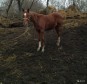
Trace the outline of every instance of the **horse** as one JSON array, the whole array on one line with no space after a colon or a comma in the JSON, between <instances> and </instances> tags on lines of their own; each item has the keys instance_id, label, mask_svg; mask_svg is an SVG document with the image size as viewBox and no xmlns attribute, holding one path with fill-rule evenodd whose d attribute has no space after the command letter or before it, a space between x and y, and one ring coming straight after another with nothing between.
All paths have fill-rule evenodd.
<instances>
[{"instance_id":1,"label":"horse","mask_svg":"<svg viewBox=\"0 0 87 84\"><path fill-rule=\"evenodd\" d=\"M63 29L62 26L63 22L63 19L62 14L61 16L58 12L54 12L47 15L41 14L34 12L28 10L30 9L24 10L23 8L23 21L24 25L28 26L28 23L31 21L33 24L38 34L38 42L39 40L38 45L37 51L40 51L41 49L41 52L44 52L45 48L44 35L45 31L53 29L55 29L58 37L57 41L57 45L59 48L60 44L60 37Z\"/></svg>"}]
</instances>

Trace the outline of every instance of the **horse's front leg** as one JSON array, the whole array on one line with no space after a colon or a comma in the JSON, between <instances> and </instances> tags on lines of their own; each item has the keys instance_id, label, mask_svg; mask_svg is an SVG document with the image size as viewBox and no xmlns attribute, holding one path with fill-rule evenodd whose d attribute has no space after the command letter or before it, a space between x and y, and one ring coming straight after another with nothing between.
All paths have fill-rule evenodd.
<instances>
[{"instance_id":1,"label":"horse's front leg","mask_svg":"<svg viewBox=\"0 0 87 84\"><path fill-rule=\"evenodd\" d=\"M38 34L38 42L39 40L38 45L37 51L40 51L41 47L41 36L39 31Z\"/></svg>"},{"instance_id":2,"label":"horse's front leg","mask_svg":"<svg viewBox=\"0 0 87 84\"><path fill-rule=\"evenodd\" d=\"M45 46L44 35L44 31L41 31L41 45L42 49L41 52L44 52L45 48L44 50Z\"/></svg>"}]
</instances>

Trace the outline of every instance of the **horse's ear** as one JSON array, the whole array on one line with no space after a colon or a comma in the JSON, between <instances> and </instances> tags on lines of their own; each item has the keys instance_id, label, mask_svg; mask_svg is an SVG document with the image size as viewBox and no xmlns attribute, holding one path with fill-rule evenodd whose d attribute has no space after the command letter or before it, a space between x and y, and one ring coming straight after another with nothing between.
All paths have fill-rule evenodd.
<instances>
[{"instance_id":1,"label":"horse's ear","mask_svg":"<svg viewBox=\"0 0 87 84\"><path fill-rule=\"evenodd\" d=\"M27 9L28 14L29 13L29 9Z\"/></svg>"},{"instance_id":2,"label":"horse's ear","mask_svg":"<svg viewBox=\"0 0 87 84\"><path fill-rule=\"evenodd\" d=\"M23 13L24 11L24 9L22 8Z\"/></svg>"}]
</instances>

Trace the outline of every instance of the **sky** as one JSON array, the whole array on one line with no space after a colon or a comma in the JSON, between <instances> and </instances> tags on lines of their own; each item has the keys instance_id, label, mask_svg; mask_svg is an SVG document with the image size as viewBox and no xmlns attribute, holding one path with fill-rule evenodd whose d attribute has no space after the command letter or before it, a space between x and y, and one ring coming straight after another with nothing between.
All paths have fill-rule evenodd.
<instances>
[{"instance_id":1,"label":"sky","mask_svg":"<svg viewBox=\"0 0 87 84\"><path fill-rule=\"evenodd\" d=\"M46 0L40 0L42 1L45 6L46 4Z\"/></svg>"},{"instance_id":2,"label":"sky","mask_svg":"<svg viewBox=\"0 0 87 84\"><path fill-rule=\"evenodd\" d=\"M68 1L69 0L66 0L65 5L66 8L69 4ZM46 7L46 1L48 0L41 0ZM61 1L63 0L59 0L59 3L60 1L63 5L64 3Z\"/></svg>"},{"instance_id":3,"label":"sky","mask_svg":"<svg viewBox=\"0 0 87 84\"><path fill-rule=\"evenodd\" d=\"M1 3L5 1L6 0L0 0L0 5L1 7Z\"/></svg>"},{"instance_id":4,"label":"sky","mask_svg":"<svg viewBox=\"0 0 87 84\"><path fill-rule=\"evenodd\" d=\"M46 0L42 0L42 2L45 6L46 4ZM0 7L2 3L3 2L6 0L0 0Z\"/></svg>"},{"instance_id":5,"label":"sky","mask_svg":"<svg viewBox=\"0 0 87 84\"><path fill-rule=\"evenodd\" d=\"M41 0L44 5L46 6L46 1L48 0ZM1 7L1 3L5 1L6 0L0 0L0 5ZM68 3L68 0L66 0L65 6L66 5L67 7ZM60 2L62 1L60 0L59 0Z\"/></svg>"},{"instance_id":6,"label":"sky","mask_svg":"<svg viewBox=\"0 0 87 84\"><path fill-rule=\"evenodd\" d=\"M46 1L48 0L41 0L44 5L46 6ZM1 3L5 1L6 0L0 0L0 5L1 7ZM68 5L68 0L66 0L67 1L66 5L67 3ZM60 1L61 1L62 0L60 0Z\"/></svg>"}]
</instances>

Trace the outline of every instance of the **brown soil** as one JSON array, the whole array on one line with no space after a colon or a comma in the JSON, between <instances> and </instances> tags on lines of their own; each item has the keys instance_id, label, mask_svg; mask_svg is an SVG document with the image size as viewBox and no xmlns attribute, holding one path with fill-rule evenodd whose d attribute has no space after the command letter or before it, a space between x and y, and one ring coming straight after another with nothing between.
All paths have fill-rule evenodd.
<instances>
[{"instance_id":1,"label":"brown soil","mask_svg":"<svg viewBox=\"0 0 87 84\"><path fill-rule=\"evenodd\" d=\"M62 48L60 51L56 45L56 33L54 30L46 32L45 35L45 45L46 45L44 53L38 52L36 51L37 45L38 44L36 31L32 28L33 29L30 29L31 36L27 35L27 34L15 40L13 39L23 33L24 29L25 28L12 28L6 29L0 28L0 84L86 84L87 82L87 25L85 25L73 29L69 28L70 29L64 29L63 33L61 37L61 42Z\"/></svg>"}]
</instances>

